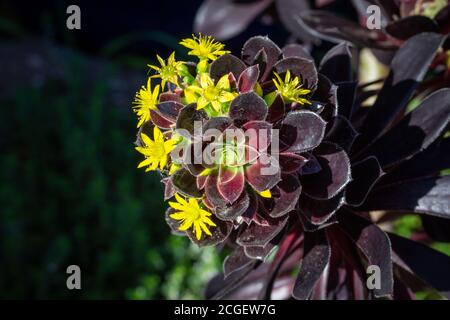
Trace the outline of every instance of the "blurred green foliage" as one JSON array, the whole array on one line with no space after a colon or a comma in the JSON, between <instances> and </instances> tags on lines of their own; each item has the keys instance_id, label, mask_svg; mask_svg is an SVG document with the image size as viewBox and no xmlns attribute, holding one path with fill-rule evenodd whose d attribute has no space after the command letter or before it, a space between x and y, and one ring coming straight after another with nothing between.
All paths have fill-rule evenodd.
<instances>
[{"instance_id":1,"label":"blurred green foliage","mask_svg":"<svg viewBox=\"0 0 450 320\"><path fill-rule=\"evenodd\" d=\"M112 65L93 86L89 84L87 64L80 58L70 62L71 69L67 81L51 81L38 88L22 87L13 96L1 98L0 121L0 275L0 298L85 298L89 299L116 298L148 299L153 298L200 298L203 285L220 265L214 249L200 250L192 246L187 239L171 235L164 221L165 206L160 182L157 173L150 174L136 168L139 158L133 147L136 120L129 106L113 107L108 101L112 89L107 80L118 71ZM80 265L82 275L82 290L66 290L66 267L72 264Z\"/></svg>"}]
</instances>

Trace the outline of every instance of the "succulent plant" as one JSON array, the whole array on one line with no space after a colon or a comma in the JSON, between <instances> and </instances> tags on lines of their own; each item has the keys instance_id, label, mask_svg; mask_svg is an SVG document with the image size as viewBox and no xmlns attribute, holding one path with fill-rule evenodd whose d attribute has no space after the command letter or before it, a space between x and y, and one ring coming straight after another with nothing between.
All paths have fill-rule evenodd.
<instances>
[{"instance_id":1,"label":"succulent plant","mask_svg":"<svg viewBox=\"0 0 450 320\"><path fill-rule=\"evenodd\" d=\"M137 148L146 158L139 166L160 171L170 207L166 213L166 221L174 233L187 236L198 246L214 245L229 248L231 252L224 262L224 271L210 282L205 293L207 298L274 298L327 299L414 298L413 292L430 286L449 297L450 278L444 274L450 267L450 258L422 244L384 231L377 224L372 212L383 211L385 220L401 212L415 212L436 219L450 219L450 176L441 175L441 171L450 167L449 138L445 136L450 118L450 88L431 92L413 111L407 113L406 109L445 37L435 33L422 33L406 41L393 57L390 73L379 92L369 92L377 98L371 107L361 107L368 95L353 77L352 57L348 43L338 44L326 54L317 69L311 56L299 45L289 45L281 49L267 37L253 37L244 44L240 58L225 51L222 44L202 35L181 41L198 58L197 62L176 62L173 56L166 62L160 58L161 67L152 66L164 83L160 93L158 85L152 90L150 82L137 93L134 109L140 119ZM381 273L381 287L370 289L366 286L367 266L378 266ZM222 138L231 130L239 135L230 141ZM214 162L200 156L213 149ZM211 128L217 133L212 140L208 133ZM248 130L255 134L246 137Z\"/></svg>"}]
</instances>

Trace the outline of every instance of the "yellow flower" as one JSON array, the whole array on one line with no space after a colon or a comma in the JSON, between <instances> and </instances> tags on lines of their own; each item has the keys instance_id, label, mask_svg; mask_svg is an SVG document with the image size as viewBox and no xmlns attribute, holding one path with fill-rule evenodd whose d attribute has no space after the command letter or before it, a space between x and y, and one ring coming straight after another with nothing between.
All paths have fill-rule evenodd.
<instances>
[{"instance_id":1,"label":"yellow flower","mask_svg":"<svg viewBox=\"0 0 450 320\"><path fill-rule=\"evenodd\" d=\"M271 189L267 189L261 192L258 192L262 197L267 198L272 198L272 194L270 190Z\"/></svg>"},{"instance_id":2,"label":"yellow flower","mask_svg":"<svg viewBox=\"0 0 450 320\"><path fill-rule=\"evenodd\" d=\"M147 65L151 68L159 72L149 78L161 78L161 86L164 90L166 82L170 82L178 86L178 78L181 74L180 73L183 62L179 61L175 61L175 52L173 52L166 61L162 59L158 54L157 58L160 64L160 67L153 65Z\"/></svg>"},{"instance_id":3,"label":"yellow flower","mask_svg":"<svg viewBox=\"0 0 450 320\"><path fill-rule=\"evenodd\" d=\"M210 36L202 36L200 33L197 38L193 33L192 38L183 39L180 44L187 48L192 49L187 54L197 56L201 60L215 60L217 57L230 52L223 50L225 46L221 43L216 41Z\"/></svg>"},{"instance_id":4,"label":"yellow flower","mask_svg":"<svg viewBox=\"0 0 450 320\"><path fill-rule=\"evenodd\" d=\"M197 239L197 240L201 240L202 232L210 236L212 235L209 230L207 225L214 227L217 225L208 217L213 214L205 210L200 207L197 200L193 198L189 198L187 201L177 194L175 194L176 202L169 202L170 207L178 211L170 215L171 219L180 220L181 223L178 229L181 231L185 231L192 227L194 233Z\"/></svg>"},{"instance_id":5,"label":"yellow flower","mask_svg":"<svg viewBox=\"0 0 450 320\"><path fill-rule=\"evenodd\" d=\"M154 140L152 140L145 134L141 132L141 137L145 147L136 147L136 150L144 155L147 158L140 163L139 162L138 168L148 166L145 172L154 170L159 167L161 170L167 165L168 161L168 154L173 150L175 146L178 142L177 140L171 139L165 141L162 133L159 128L155 126L153 132L154 136Z\"/></svg>"},{"instance_id":6,"label":"yellow flower","mask_svg":"<svg viewBox=\"0 0 450 320\"><path fill-rule=\"evenodd\" d=\"M272 79L277 89L277 92L282 95L286 102L296 102L300 104L311 104L311 102L306 99L301 97L310 93L311 91L307 89L303 89L299 78L296 76L291 80L291 74L289 70L286 73L284 81L281 78L275 71L274 73L277 79Z\"/></svg>"},{"instance_id":7,"label":"yellow flower","mask_svg":"<svg viewBox=\"0 0 450 320\"><path fill-rule=\"evenodd\" d=\"M197 103L197 109L203 109L211 104L215 111L219 112L221 109L223 103L229 102L236 97L237 93L229 92L230 86L228 75L225 75L220 78L215 86L214 82L207 73L202 73L200 76L200 83L197 85L192 85L185 89L185 93L186 99L188 103Z\"/></svg>"},{"instance_id":8,"label":"yellow flower","mask_svg":"<svg viewBox=\"0 0 450 320\"><path fill-rule=\"evenodd\" d=\"M149 77L146 87L142 86L140 90L136 94L133 104L133 110L137 115L139 119L137 126L138 128L144 123L150 120L150 110L156 109L156 105L158 101L158 98L160 86L158 84L154 89L152 94L151 87L151 81Z\"/></svg>"}]
</instances>

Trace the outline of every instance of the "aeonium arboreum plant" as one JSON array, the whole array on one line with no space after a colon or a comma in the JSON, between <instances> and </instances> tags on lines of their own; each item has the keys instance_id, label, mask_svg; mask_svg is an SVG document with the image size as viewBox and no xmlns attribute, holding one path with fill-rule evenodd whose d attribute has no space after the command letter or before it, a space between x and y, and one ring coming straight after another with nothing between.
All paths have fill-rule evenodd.
<instances>
[{"instance_id":1,"label":"aeonium arboreum plant","mask_svg":"<svg viewBox=\"0 0 450 320\"><path fill-rule=\"evenodd\" d=\"M412 299L415 291L433 287L444 296L450 293L450 258L422 244L384 231L377 224L372 212L383 211L385 220L392 216L390 212L415 212L438 219L450 218L450 178L440 173L450 166L449 139L445 137L450 115L450 89L442 89L429 95L410 113L405 112L408 103L443 41L442 35L431 33L412 37L397 51L390 72L372 107L361 107L364 93L353 78L352 61L348 45L341 43L326 53L318 69L307 52L299 45L290 45L282 49L266 37L253 37L244 44L240 58L229 53L222 44L202 35L181 42L196 59L192 62L176 61L172 54L166 61L158 57L162 66L151 66L156 72L150 79L161 78L161 85L149 83L136 94L134 109L139 118L138 125L137 150L146 157L138 166L161 172L169 207L165 219L175 234L186 235L198 246L213 245L232 250L224 262L224 272L211 281L205 292L206 298L288 298L292 296L298 299L364 299L379 298ZM381 286L367 288L366 271L370 265L380 269Z\"/></svg>"}]
</instances>

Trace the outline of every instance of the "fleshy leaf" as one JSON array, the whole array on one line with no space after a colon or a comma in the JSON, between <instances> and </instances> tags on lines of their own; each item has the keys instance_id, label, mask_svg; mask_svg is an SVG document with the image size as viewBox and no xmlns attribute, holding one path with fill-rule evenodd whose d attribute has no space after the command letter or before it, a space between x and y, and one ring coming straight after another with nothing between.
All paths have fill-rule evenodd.
<instances>
[{"instance_id":1,"label":"fleshy leaf","mask_svg":"<svg viewBox=\"0 0 450 320\"><path fill-rule=\"evenodd\" d=\"M246 255L244 251L244 248L239 246L232 253L226 257L223 263L223 269L224 277L227 278L231 273L235 272L244 268L253 262L253 260Z\"/></svg>"},{"instance_id":2,"label":"fleshy leaf","mask_svg":"<svg viewBox=\"0 0 450 320\"><path fill-rule=\"evenodd\" d=\"M189 197L199 198L202 196L202 192L197 188L196 177L191 174L188 170L183 168L175 172L171 177L171 179L173 186L177 192Z\"/></svg>"},{"instance_id":3,"label":"fleshy leaf","mask_svg":"<svg viewBox=\"0 0 450 320\"><path fill-rule=\"evenodd\" d=\"M438 34L430 33L422 33L409 39L405 43L397 52L391 63L391 71L380 92L374 105L370 109L365 122L361 136L357 139L357 143L360 148L365 147L382 133L392 122L397 114L404 110L414 91L425 75L432 60L443 41L443 36Z\"/></svg>"},{"instance_id":4,"label":"fleshy leaf","mask_svg":"<svg viewBox=\"0 0 450 320\"><path fill-rule=\"evenodd\" d=\"M315 225L319 225L323 224L329 220L339 209L344 203L344 194L342 190L341 192L336 195L332 198L328 200L318 200L311 198L304 194L301 195L298 201L299 205L299 209L302 214L306 217L311 224Z\"/></svg>"},{"instance_id":5,"label":"fleshy leaf","mask_svg":"<svg viewBox=\"0 0 450 320\"><path fill-rule=\"evenodd\" d=\"M185 234L186 233L178 230L179 226L179 221L171 218L170 217L171 214L175 213L175 209L174 209L170 207L166 210L165 214L165 218L166 222L170 228L172 233L179 236L184 236Z\"/></svg>"},{"instance_id":6,"label":"fleshy leaf","mask_svg":"<svg viewBox=\"0 0 450 320\"><path fill-rule=\"evenodd\" d=\"M334 83L343 82L349 82L353 80L352 71L352 58L349 47L348 43L342 43L337 45L327 52L323 58L320 65L319 69L320 73L327 77L331 81Z\"/></svg>"},{"instance_id":7,"label":"fleshy leaf","mask_svg":"<svg viewBox=\"0 0 450 320\"><path fill-rule=\"evenodd\" d=\"M306 164L308 160L306 158L295 153L291 153L285 152L279 154L280 170L281 168L282 173L292 173L299 172L300 169Z\"/></svg>"},{"instance_id":8,"label":"fleshy leaf","mask_svg":"<svg viewBox=\"0 0 450 320\"><path fill-rule=\"evenodd\" d=\"M175 124L177 118L180 111L184 106L180 103L172 101L165 101L167 102L162 102L156 105L158 111L157 111L161 116Z\"/></svg>"},{"instance_id":9,"label":"fleshy leaf","mask_svg":"<svg viewBox=\"0 0 450 320\"><path fill-rule=\"evenodd\" d=\"M281 180L275 188L276 190L276 196L274 191L273 193L274 195L272 199L266 200L271 203L271 207L269 211L269 215L274 218L280 217L286 214L294 209L301 193L301 187L300 183L298 179L295 175L283 175Z\"/></svg>"},{"instance_id":10,"label":"fleshy leaf","mask_svg":"<svg viewBox=\"0 0 450 320\"><path fill-rule=\"evenodd\" d=\"M259 77L259 67L258 65L254 65L245 69L240 75L238 81L238 87L240 92L243 93L247 92L252 91Z\"/></svg>"},{"instance_id":11,"label":"fleshy leaf","mask_svg":"<svg viewBox=\"0 0 450 320\"><path fill-rule=\"evenodd\" d=\"M328 141L335 143L345 150L349 151L354 142L358 135L358 133L347 119L339 115L333 119L328 125L327 132L325 138Z\"/></svg>"},{"instance_id":12,"label":"fleshy leaf","mask_svg":"<svg viewBox=\"0 0 450 320\"><path fill-rule=\"evenodd\" d=\"M283 99L280 94L277 94L274 100L270 106L268 110L266 121L273 123L274 123L282 119L286 111L285 105Z\"/></svg>"},{"instance_id":13,"label":"fleshy leaf","mask_svg":"<svg viewBox=\"0 0 450 320\"><path fill-rule=\"evenodd\" d=\"M381 168L379 163L375 157L372 156L352 165L352 174L353 180L349 184L346 189L346 203L352 206L360 206L365 200L375 184L381 177L384 173Z\"/></svg>"},{"instance_id":14,"label":"fleshy leaf","mask_svg":"<svg viewBox=\"0 0 450 320\"><path fill-rule=\"evenodd\" d=\"M423 100L419 107L409 113L394 127L376 141L366 152L376 156L382 167L393 165L410 158L417 153L428 147L445 129L450 121L450 89L442 89L435 92Z\"/></svg>"},{"instance_id":15,"label":"fleshy leaf","mask_svg":"<svg viewBox=\"0 0 450 320\"><path fill-rule=\"evenodd\" d=\"M187 130L190 134L194 134L194 122L197 121L202 121L208 118L206 112L203 110L197 110L196 108L196 104L191 104L186 106L180 111L176 124L176 128L178 129L182 129Z\"/></svg>"},{"instance_id":16,"label":"fleshy leaf","mask_svg":"<svg viewBox=\"0 0 450 320\"><path fill-rule=\"evenodd\" d=\"M276 0L275 3L279 17L284 27L296 37L300 39L305 40L308 42L315 39L310 36L306 31L302 25L298 21L298 14L306 10L310 9L310 5L308 0Z\"/></svg>"},{"instance_id":17,"label":"fleshy leaf","mask_svg":"<svg viewBox=\"0 0 450 320\"><path fill-rule=\"evenodd\" d=\"M305 152L318 146L321 142L325 133L326 123L321 117L314 113L309 111L293 111L288 114L283 121L280 131L280 149L284 151L295 152Z\"/></svg>"},{"instance_id":18,"label":"fleshy leaf","mask_svg":"<svg viewBox=\"0 0 450 320\"><path fill-rule=\"evenodd\" d=\"M348 211L340 213L339 217L340 225L366 257L369 265L375 265L379 267L381 280L380 282L381 288L373 290L376 297L392 296L393 290L393 274L391 256L391 246L389 238L385 232L380 229L377 225L367 220Z\"/></svg>"},{"instance_id":19,"label":"fleshy leaf","mask_svg":"<svg viewBox=\"0 0 450 320\"><path fill-rule=\"evenodd\" d=\"M289 44L282 48L283 58L296 57L298 57L314 61L314 60L310 54L302 45L297 44L293 43L295 44Z\"/></svg>"},{"instance_id":20,"label":"fleshy leaf","mask_svg":"<svg viewBox=\"0 0 450 320\"><path fill-rule=\"evenodd\" d=\"M160 114L154 110L150 110L151 122L158 127L164 129L169 129L174 123L170 120L167 119Z\"/></svg>"},{"instance_id":21,"label":"fleshy leaf","mask_svg":"<svg viewBox=\"0 0 450 320\"><path fill-rule=\"evenodd\" d=\"M248 183L256 190L260 192L270 189L277 184L280 180L280 172L279 165L273 157L268 155L262 154L256 161L245 169L246 178Z\"/></svg>"},{"instance_id":22,"label":"fleshy leaf","mask_svg":"<svg viewBox=\"0 0 450 320\"><path fill-rule=\"evenodd\" d=\"M282 74L290 70L293 75L299 77L304 87L315 90L318 80L318 76L317 71L315 67L314 62L305 58L295 57L288 57L290 58L285 58L277 62L274 67L278 74Z\"/></svg>"},{"instance_id":23,"label":"fleshy leaf","mask_svg":"<svg viewBox=\"0 0 450 320\"><path fill-rule=\"evenodd\" d=\"M260 152L267 150L271 142L272 136L272 126L270 123L263 121L250 121L245 124L242 127L248 137L247 141L247 145L251 147Z\"/></svg>"},{"instance_id":24,"label":"fleshy leaf","mask_svg":"<svg viewBox=\"0 0 450 320\"><path fill-rule=\"evenodd\" d=\"M402 40L406 40L420 33L425 32L438 32L438 24L429 18L424 16L414 15L397 20L387 25L385 29L388 34L393 37Z\"/></svg>"},{"instance_id":25,"label":"fleshy leaf","mask_svg":"<svg viewBox=\"0 0 450 320\"><path fill-rule=\"evenodd\" d=\"M345 151L338 146L332 143L324 142L319 147L314 150L314 154L320 164L322 169L318 173L309 175L304 175L301 177L301 181L303 188L303 192L312 198L319 200L324 200L332 198L336 195L350 182L351 178L350 161Z\"/></svg>"},{"instance_id":26,"label":"fleshy leaf","mask_svg":"<svg viewBox=\"0 0 450 320\"><path fill-rule=\"evenodd\" d=\"M253 222L248 225L245 229L238 237L236 241L239 245L246 246L264 246L277 235L282 231L285 226L288 219L284 216L283 218L274 220L270 225L266 226L262 226Z\"/></svg>"},{"instance_id":27,"label":"fleshy leaf","mask_svg":"<svg viewBox=\"0 0 450 320\"><path fill-rule=\"evenodd\" d=\"M244 189L245 178L243 168L226 168L221 166L219 173L219 177L217 187L219 192L226 201L232 204L239 198L242 193Z\"/></svg>"},{"instance_id":28,"label":"fleshy leaf","mask_svg":"<svg viewBox=\"0 0 450 320\"><path fill-rule=\"evenodd\" d=\"M230 118L234 120L235 124L239 126L249 121L254 120L265 120L267 113L267 106L264 100L255 93L253 92L250 92L241 94L234 99L231 103L229 113Z\"/></svg>"},{"instance_id":29,"label":"fleshy leaf","mask_svg":"<svg viewBox=\"0 0 450 320\"><path fill-rule=\"evenodd\" d=\"M240 196L238 200L234 203L225 207L216 207L215 212L217 217L222 220L229 221L235 220L237 218L241 216L249 209L250 203L250 197L249 197L247 192L243 191Z\"/></svg>"},{"instance_id":30,"label":"fleshy leaf","mask_svg":"<svg viewBox=\"0 0 450 320\"><path fill-rule=\"evenodd\" d=\"M428 214L444 218L450 218L450 176L433 177L418 179L406 180L399 183L395 183L378 187L372 192L359 210L377 210L400 211L415 211L413 212Z\"/></svg>"},{"instance_id":31,"label":"fleshy leaf","mask_svg":"<svg viewBox=\"0 0 450 320\"><path fill-rule=\"evenodd\" d=\"M245 64L237 57L233 55L229 54L224 54L212 62L210 68L210 74L211 78L216 82L223 76L232 73L237 80L239 76L245 69Z\"/></svg>"},{"instance_id":32,"label":"fleshy leaf","mask_svg":"<svg viewBox=\"0 0 450 320\"><path fill-rule=\"evenodd\" d=\"M411 271L450 299L450 279L448 276L448 270L450 270L450 257L418 242L407 239L393 234L389 234L389 237L392 243L392 247L394 251L408 267Z\"/></svg>"},{"instance_id":33,"label":"fleshy leaf","mask_svg":"<svg viewBox=\"0 0 450 320\"><path fill-rule=\"evenodd\" d=\"M300 270L296 280L292 294L295 299L304 300L308 299L315 285L324 271L329 261L331 254L330 246L325 232L323 230L305 234L304 249L304 254L300 264Z\"/></svg>"},{"instance_id":34,"label":"fleshy leaf","mask_svg":"<svg viewBox=\"0 0 450 320\"><path fill-rule=\"evenodd\" d=\"M242 51L242 59L247 65L251 65L255 64L257 55L260 54L260 51L263 50L267 58L267 64L265 69L260 68L260 72L263 74L261 79L265 79L275 63L276 63L281 53L281 49L273 42L267 37L260 36L256 36L249 39L244 45Z\"/></svg>"},{"instance_id":35,"label":"fleshy leaf","mask_svg":"<svg viewBox=\"0 0 450 320\"><path fill-rule=\"evenodd\" d=\"M198 240L192 230L193 229L188 229L186 232L187 235L192 242L201 247L206 246L214 246L219 244L225 241L230 234L233 229L232 223L224 221L217 219L213 214L210 218L217 226L210 228L211 236L203 235L200 240Z\"/></svg>"}]
</instances>

